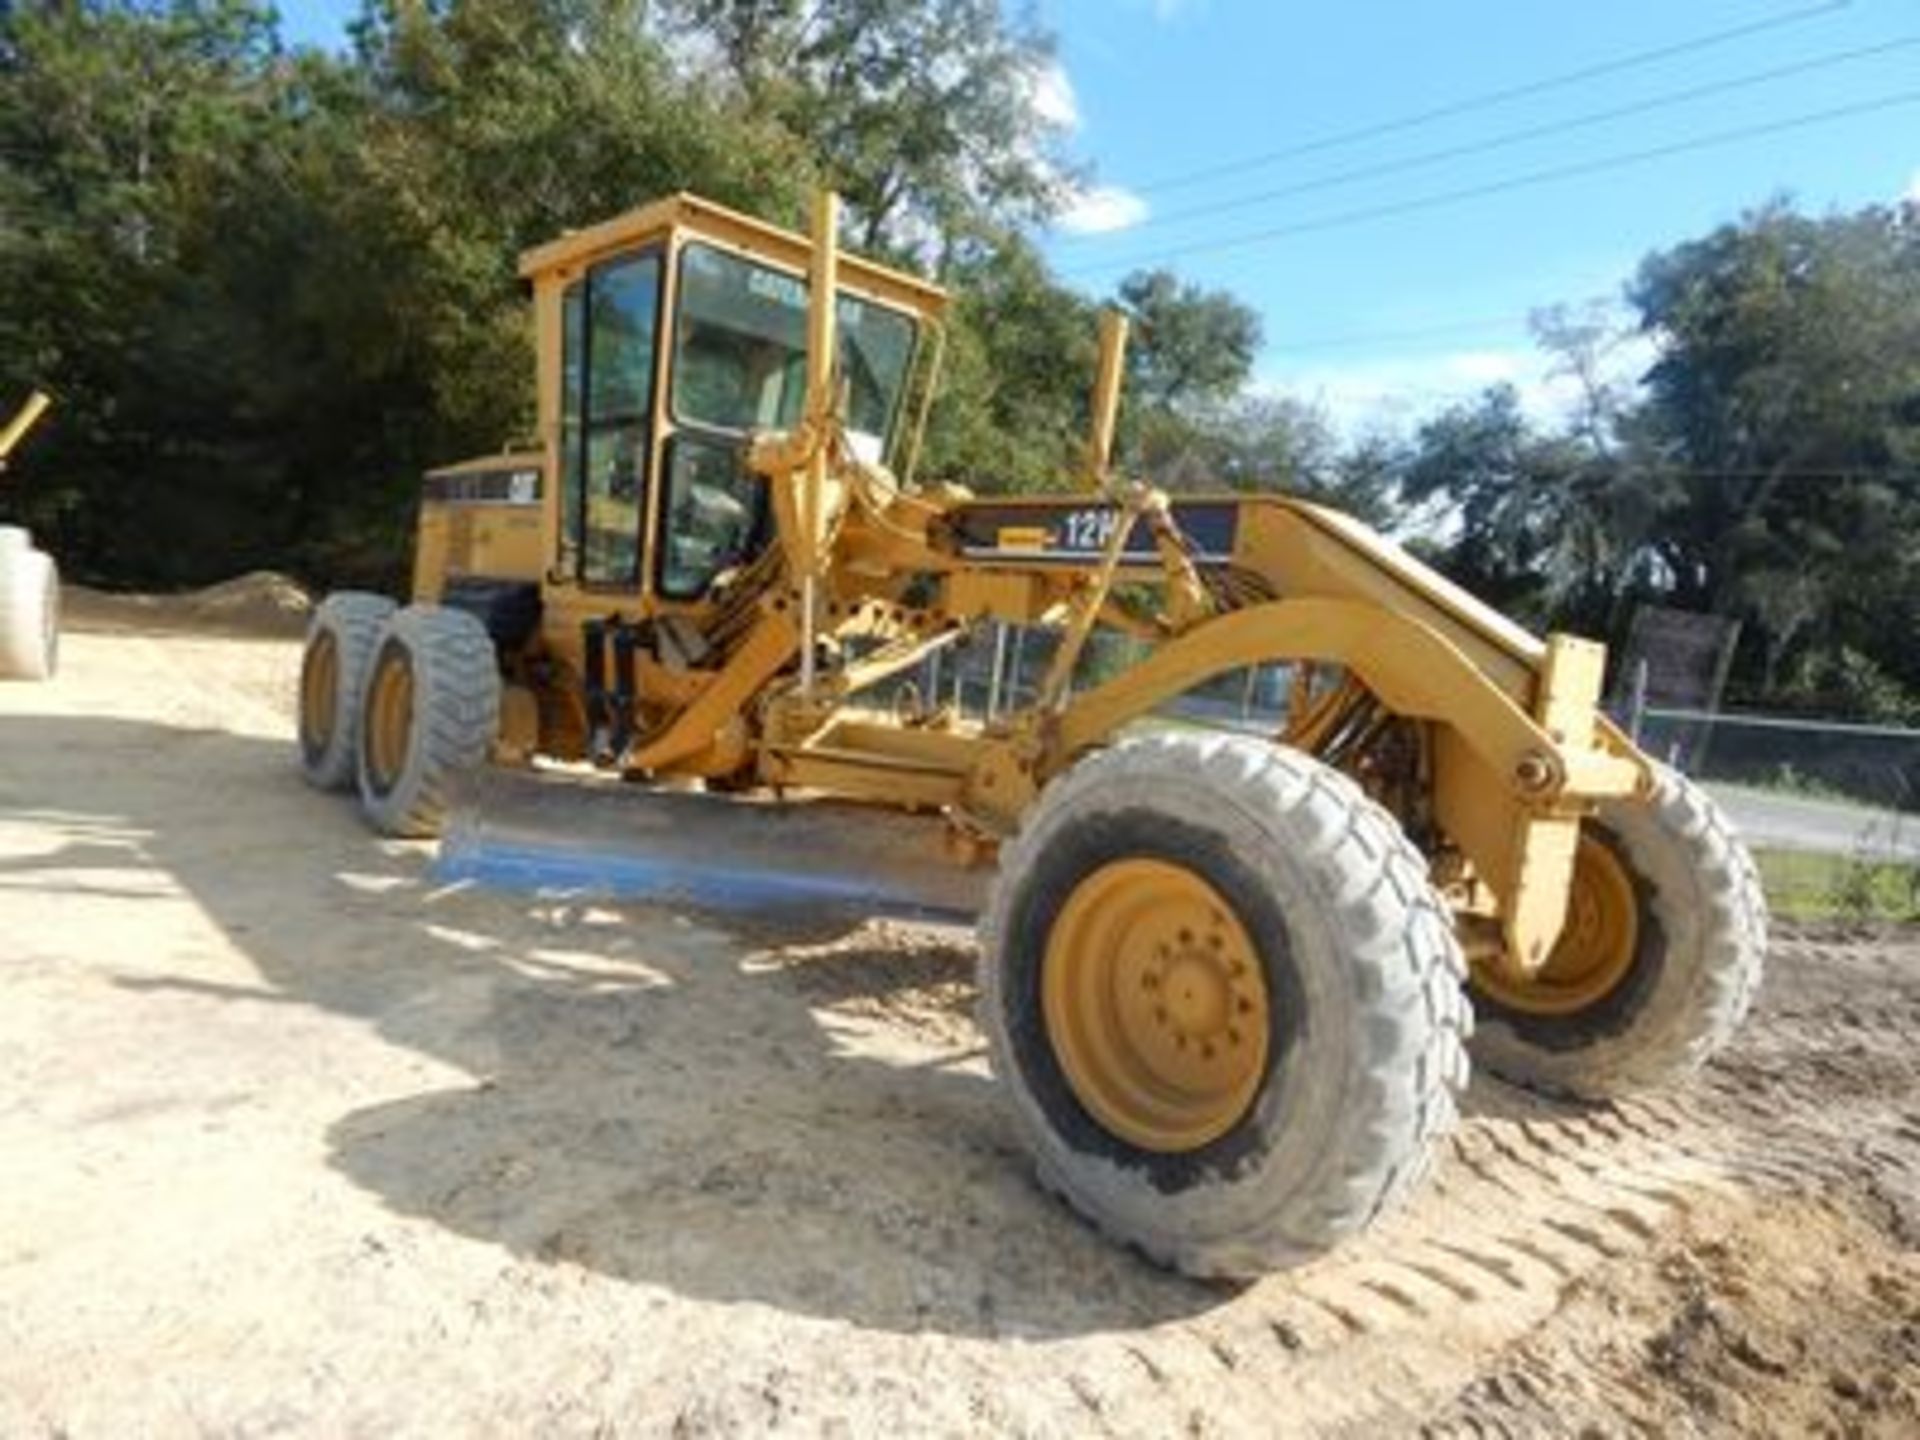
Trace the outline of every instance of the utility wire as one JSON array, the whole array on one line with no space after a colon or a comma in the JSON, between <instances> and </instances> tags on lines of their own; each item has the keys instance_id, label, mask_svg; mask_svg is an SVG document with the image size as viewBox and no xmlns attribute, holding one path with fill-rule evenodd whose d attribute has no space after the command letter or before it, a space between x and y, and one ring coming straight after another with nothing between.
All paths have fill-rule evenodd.
<instances>
[{"instance_id":1,"label":"utility wire","mask_svg":"<svg viewBox=\"0 0 1920 1440\"><path fill-rule=\"evenodd\" d=\"M1252 232L1170 248L1159 252L1064 269L1061 273L1069 277L1154 266L1188 256L1240 249L1283 238L1326 231L1516 191L1571 178L1617 170L1677 155L1718 147L1919 103L1920 90L1909 90L1850 105L1796 115L1784 120L1744 126L1666 144L1551 168L1407 200L1354 209Z\"/></svg>"},{"instance_id":2,"label":"utility wire","mask_svg":"<svg viewBox=\"0 0 1920 1440\"><path fill-rule=\"evenodd\" d=\"M1647 474L1654 479L1669 475L1687 478L1769 478L1785 480L1872 480L1902 482L1920 480L1920 472L1894 468L1860 466L1817 469L1797 469L1775 470L1762 467L1730 468L1664 467L1656 462L1647 467Z\"/></svg>"},{"instance_id":3,"label":"utility wire","mask_svg":"<svg viewBox=\"0 0 1920 1440\"><path fill-rule=\"evenodd\" d=\"M1480 333L1530 323L1535 313L1552 307L1545 305L1528 310L1402 329L1346 332L1332 335L1315 336L1293 343L1277 343L1268 347L1269 353L1289 354ZM1571 303L1576 306L1611 303L1611 297L1602 295Z\"/></svg>"},{"instance_id":4,"label":"utility wire","mask_svg":"<svg viewBox=\"0 0 1920 1440\"><path fill-rule=\"evenodd\" d=\"M1723 46L1752 36L1829 15L1850 7L1852 0L1824 0L1820 3L1690 39L1592 64L1559 74L1453 101L1429 109L1333 133L1306 142L1198 170L1178 174L1132 188L1141 193L1158 193L1187 187L1265 167L1275 163L1421 127L1436 121L1471 113L1681 56Z\"/></svg>"},{"instance_id":5,"label":"utility wire","mask_svg":"<svg viewBox=\"0 0 1920 1440\"><path fill-rule=\"evenodd\" d=\"M1918 46L1920 35L1908 35L1889 41L1833 53L1725 80L1685 88L1564 119L1512 130L1481 139L1326 175L1245 196L1233 197L1156 215L1127 229L1104 234L1060 236L1059 243L1088 243L1193 219L1248 209L1278 200L1444 163L1675 106Z\"/></svg>"}]
</instances>

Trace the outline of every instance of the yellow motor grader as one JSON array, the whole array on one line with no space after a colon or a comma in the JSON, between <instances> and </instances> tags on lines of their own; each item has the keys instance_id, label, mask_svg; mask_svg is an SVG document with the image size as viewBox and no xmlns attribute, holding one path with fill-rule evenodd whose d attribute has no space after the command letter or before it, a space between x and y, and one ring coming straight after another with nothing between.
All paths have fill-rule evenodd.
<instances>
[{"instance_id":1,"label":"yellow motor grader","mask_svg":"<svg viewBox=\"0 0 1920 1440\"><path fill-rule=\"evenodd\" d=\"M1421 1175L1474 1058L1519 1083L1596 1098L1659 1082L1702 1062L1740 1021L1759 975L1766 919L1751 860L1706 796L1641 753L1600 712L1604 649L1575 637L1529 635L1352 519L1292 498L1166 495L1112 472L1125 321L1105 318L1085 468L1062 494L998 499L915 479L918 442L937 381L944 294L918 278L838 253L835 197L818 200L811 239L678 194L526 253L537 341L539 448L450 466L425 478L411 601L335 593L313 617L300 680L300 764L316 786L353 789L374 827L401 837L435 834L459 785L483 766L590 765L654 787L661 803L745 812L761 871L813 863L801 843L781 849L778 816L816 805L880 828L905 811L946 833L954 873L983 874L981 1016L994 1069L1043 1181L1111 1235L1196 1276L1247 1276L1313 1255L1370 1221ZM919 694L910 680L930 658L993 623L1044 630L1052 655L1028 702L981 716ZM1172 699L1249 666L1286 676L1287 705L1272 734L1227 734L1152 721ZM1130 635L1136 663L1089 681L1081 661L1097 631ZM681 824L634 823L669 848ZM867 853L877 893L890 844Z\"/></svg>"}]
</instances>

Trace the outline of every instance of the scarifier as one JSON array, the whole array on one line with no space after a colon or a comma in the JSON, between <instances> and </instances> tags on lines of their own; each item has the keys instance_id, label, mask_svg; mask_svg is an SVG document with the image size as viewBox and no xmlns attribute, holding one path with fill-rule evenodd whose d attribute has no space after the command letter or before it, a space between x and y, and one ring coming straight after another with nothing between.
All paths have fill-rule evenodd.
<instances>
[{"instance_id":1,"label":"scarifier","mask_svg":"<svg viewBox=\"0 0 1920 1440\"><path fill-rule=\"evenodd\" d=\"M51 555L36 546L26 528L0 524L0 679L45 680L57 669L59 630L59 582L57 566ZM4 472L15 450L52 404L49 396L36 389L0 432L0 472Z\"/></svg>"},{"instance_id":2,"label":"scarifier","mask_svg":"<svg viewBox=\"0 0 1920 1440\"><path fill-rule=\"evenodd\" d=\"M385 834L431 836L473 778L536 789L586 831L625 827L627 863L671 877L738 881L768 901L828 893L980 910L982 1021L993 1066L1043 1181L1112 1236L1192 1275L1247 1276L1320 1253L1406 1193L1453 1117L1475 1011L1474 1057L1510 1080L1595 1098L1662 1082L1704 1061L1739 1023L1758 977L1767 924L1751 861L1706 796L1638 751L1601 713L1602 646L1524 632L1351 518L1287 497L1167 495L1114 474L1111 461L1126 325L1105 316L1085 469L1062 494L993 500L913 478L941 354L944 294L918 278L838 253L836 198L819 197L810 240L685 194L534 248L520 267L532 286L538 361L539 448L455 465L426 477L410 604L358 592L329 596L312 621L300 683L300 758L316 785L357 789L366 816ZM1047 631L1053 655L1033 702L983 719L917 696L909 679L929 658L993 622ZM1223 735L1148 723L1159 707L1208 680L1255 665L1286 675L1288 704L1277 735ZM1138 663L1089 684L1080 660L1101 628L1135 637ZM651 796L610 812L569 766L649 784Z\"/></svg>"}]
</instances>

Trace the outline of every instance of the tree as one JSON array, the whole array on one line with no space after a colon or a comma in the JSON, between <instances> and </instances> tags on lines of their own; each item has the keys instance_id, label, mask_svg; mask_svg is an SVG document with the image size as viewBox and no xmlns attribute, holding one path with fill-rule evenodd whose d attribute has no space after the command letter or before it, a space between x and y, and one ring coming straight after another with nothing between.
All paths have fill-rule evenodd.
<instances>
[{"instance_id":1,"label":"tree","mask_svg":"<svg viewBox=\"0 0 1920 1440\"><path fill-rule=\"evenodd\" d=\"M957 267L944 388L930 427L927 473L957 480L986 492L1057 490L1079 483L1089 423L1089 398L1096 356L1096 318L1091 305L1053 281L1036 251L1024 240L1010 238L997 248L968 258Z\"/></svg>"},{"instance_id":2,"label":"tree","mask_svg":"<svg viewBox=\"0 0 1920 1440\"><path fill-rule=\"evenodd\" d=\"M15 395L32 383L46 383L61 400L35 472L59 477L55 485L19 491L32 521L57 530L77 572L167 577L180 555L205 545L235 560L212 516L253 511L274 498L281 475L260 462L269 420L258 403L263 388L232 347L238 330L202 304L215 282L208 259L229 254L214 222L264 155L298 140L306 98L326 83L323 65L285 58L275 40L270 11L238 0L153 9L22 3L0 14L0 306L0 388Z\"/></svg>"},{"instance_id":3,"label":"tree","mask_svg":"<svg viewBox=\"0 0 1920 1440\"><path fill-rule=\"evenodd\" d=\"M79 577L136 585L189 584L265 564L331 583L400 584L421 469L528 435L533 415L531 332L514 259L526 246L685 187L780 223L803 224L812 187L828 178L849 192L855 245L938 270L954 292L947 374L922 470L991 490L1056 489L1079 482L1097 332L1092 305L1052 276L1023 228L1051 206L1070 174L1054 150L1062 116L1042 102L1052 65L1050 42L1026 14L977 0L365 0L349 55L287 51L268 8L243 0L30 0L0 7L0 388L49 383L62 403L33 470L8 486ZM1242 393L1259 340L1256 317L1231 297L1156 272L1122 287L1137 322L1125 402L1128 465L1175 483L1314 490L1348 483L1326 427L1299 406Z\"/></svg>"},{"instance_id":4,"label":"tree","mask_svg":"<svg viewBox=\"0 0 1920 1440\"><path fill-rule=\"evenodd\" d=\"M944 273L966 245L994 242L1020 223L1045 216L1058 205L1070 175L1055 150L1062 126L1040 99L1053 70L1053 40L1026 15L1008 18L996 0L669 0L665 7L681 37L709 49L751 113L773 119L806 144L848 202L855 241L865 250L927 260Z\"/></svg>"},{"instance_id":5,"label":"tree","mask_svg":"<svg viewBox=\"0 0 1920 1440\"><path fill-rule=\"evenodd\" d=\"M1118 287L1117 302L1131 319L1118 447L1124 462L1157 483L1177 490L1236 484L1255 489L1262 475L1270 481L1283 453L1292 445L1300 413L1283 402L1252 401L1242 395L1260 341L1258 315L1225 291L1207 291L1164 270L1130 274Z\"/></svg>"},{"instance_id":6,"label":"tree","mask_svg":"<svg viewBox=\"0 0 1920 1440\"><path fill-rule=\"evenodd\" d=\"M1119 301L1132 315L1134 331L1128 354L1128 391L1130 402L1143 407L1171 410L1224 401L1233 397L1247 380L1262 339L1258 313L1226 291L1208 291L1163 269L1132 274L1119 285Z\"/></svg>"},{"instance_id":7,"label":"tree","mask_svg":"<svg viewBox=\"0 0 1920 1440\"><path fill-rule=\"evenodd\" d=\"M0 16L0 382L11 392L39 379L62 399L40 470L62 477L59 488L24 492L78 574L144 584L194 582L262 563L367 583L393 583L402 573L419 469L527 433L532 410L530 334L514 257L524 246L684 185L789 222L800 215L811 174L807 152L782 128L735 114L679 79L626 0L467 0L444 6L397 0L367 6L349 59L283 52L264 8L178 0L165 6L26 4Z\"/></svg>"},{"instance_id":8,"label":"tree","mask_svg":"<svg viewBox=\"0 0 1920 1440\"><path fill-rule=\"evenodd\" d=\"M1920 645L1886 632L1886 616L1911 603L1920 535L1920 240L1913 212L1877 208L1821 219L1803 217L1777 202L1706 237L1647 258L1630 291L1643 331L1660 344L1643 418L1650 452L1675 478L1679 499L1664 512L1675 596L1683 603L1744 617L1753 645L1742 658L1741 679L1768 691L1810 683L1813 662L1847 644L1920 686Z\"/></svg>"},{"instance_id":9,"label":"tree","mask_svg":"<svg viewBox=\"0 0 1920 1440\"><path fill-rule=\"evenodd\" d=\"M1622 632L1634 598L1650 592L1659 571L1659 556L1643 541L1643 527L1635 513L1643 499L1638 472L1607 436L1596 439L1585 424L1554 434L1528 418L1513 387L1500 384L1473 401L1452 407L1424 425L1397 469L1401 503L1428 511L1427 529L1445 534L1438 561L1453 577L1497 605L1540 624L1608 635Z\"/></svg>"},{"instance_id":10,"label":"tree","mask_svg":"<svg viewBox=\"0 0 1920 1440\"><path fill-rule=\"evenodd\" d=\"M1494 391L1425 425L1398 466L1403 500L1435 509L1441 563L1466 584L1540 622L1621 638L1637 599L1726 614L1744 621L1733 689L1751 701L1882 717L1906 714L1904 695L1920 691L1920 211L1876 209L1812 220L1778 202L1708 236L1647 257L1629 290L1639 334L1657 355L1639 393L1609 378L1620 335L1603 312L1543 311L1535 332L1577 392L1573 409L1558 429L1528 419L1511 392Z\"/></svg>"}]
</instances>

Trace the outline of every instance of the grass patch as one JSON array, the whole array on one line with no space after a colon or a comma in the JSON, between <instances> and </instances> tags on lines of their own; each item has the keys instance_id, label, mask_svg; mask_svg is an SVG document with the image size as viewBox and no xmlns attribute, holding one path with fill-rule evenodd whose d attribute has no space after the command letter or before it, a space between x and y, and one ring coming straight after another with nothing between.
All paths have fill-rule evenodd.
<instances>
[{"instance_id":1,"label":"grass patch","mask_svg":"<svg viewBox=\"0 0 1920 1440\"><path fill-rule=\"evenodd\" d=\"M1803 920L1920 921L1920 863L1775 849L1758 849L1754 853L1770 909L1783 918Z\"/></svg>"}]
</instances>

